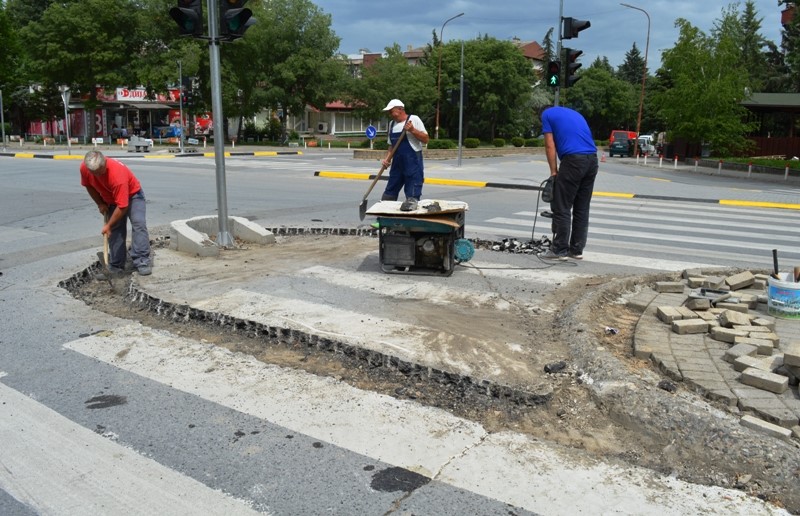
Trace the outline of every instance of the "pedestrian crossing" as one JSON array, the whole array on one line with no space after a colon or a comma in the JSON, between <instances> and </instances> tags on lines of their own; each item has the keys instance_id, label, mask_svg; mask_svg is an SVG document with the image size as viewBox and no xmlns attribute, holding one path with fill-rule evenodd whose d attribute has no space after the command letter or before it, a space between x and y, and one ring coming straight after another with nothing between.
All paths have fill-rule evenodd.
<instances>
[{"instance_id":1,"label":"pedestrian crossing","mask_svg":"<svg viewBox=\"0 0 800 516\"><path fill-rule=\"evenodd\" d=\"M789 265L800 264L800 212L792 210L724 206L714 203L608 198L596 198L592 202L590 215L589 238L585 253L587 259L592 259L594 252L607 252L605 259L614 260L614 255L649 257L656 256L662 259L686 260L723 266L772 267L772 250L777 249L782 261ZM550 220L532 211L522 211L491 218L467 226L468 232L494 235L498 237L530 238L535 219L535 236L550 235Z\"/></svg>"}]
</instances>

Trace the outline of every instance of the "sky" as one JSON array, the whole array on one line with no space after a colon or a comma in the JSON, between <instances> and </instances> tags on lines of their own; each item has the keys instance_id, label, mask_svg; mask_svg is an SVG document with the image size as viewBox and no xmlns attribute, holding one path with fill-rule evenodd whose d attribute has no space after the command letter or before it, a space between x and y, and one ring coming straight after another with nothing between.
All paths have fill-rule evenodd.
<instances>
[{"instance_id":1,"label":"sky","mask_svg":"<svg viewBox=\"0 0 800 516\"><path fill-rule=\"evenodd\" d=\"M647 12L624 7L617 0L527 0L407 0L403 1L369 0L312 0L323 12L332 16L332 29L341 40L339 51L345 54L357 54L361 48L377 54L396 43L405 51L408 46L419 47L431 43L434 30L439 35L446 20L463 12L462 16L447 22L442 36L445 42L474 39L486 35L502 40L542 41L548 30L553 27L553 44L558 37L559 9L563 4L563 16L591 21L591 27L580 32L579 37L562 41L562 46L584 50L579 62L587 66L597 58L605 56L614 68L622 64L626 54L635 43L643 56L648 49L648 69L655 70L661 63L661 51L673 47L679 36L674 20L683 18L708 35L725 7L738 4L741 13L745 3L722 0L646 0L628 0L624 2ZM780 24L781 10L777 0L755 0L754 4L761 23L761 35L779 45L781 36ZM648 16L650 20L648 48Z\"/></svg>"}]
</instances>

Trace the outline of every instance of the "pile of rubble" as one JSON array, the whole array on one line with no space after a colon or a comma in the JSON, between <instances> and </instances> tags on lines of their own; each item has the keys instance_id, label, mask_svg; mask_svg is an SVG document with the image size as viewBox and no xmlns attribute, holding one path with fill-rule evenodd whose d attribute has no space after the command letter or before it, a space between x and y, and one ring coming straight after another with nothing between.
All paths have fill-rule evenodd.
<instances>
[{"instance_id":1,"label":"pile of rubble","mask_svg":"<svg viewBox=\"0 0 800 516\"><path fill-rule=\"evenodd\" d=\"M475 247L479 249L518 254L537 254L545 251L550 248L551 241L546 235L539 239L535 239L524 241L508 238L498 241L478 239L471 239Z\"/></svg>"},{"instance_id":2,"label":"pile of rubble","mask_svg":"<svg viewBox=\"0 0 800 516\"><path fill-rule=\"evenodd\" d=\"M800 439L800 397L797 392L800 381L800 321L771 316L767 309L768 276L747 271L724 277L703 274L700 270L686 270L681 281L661 281L655 283L655 296L639 323L634 339L635 356L652 359L664 373L676 380L684 381L694 390L743 414L742 424L784 439ZM652 324L656 319L662 323L659 328Z\"/></svg>"}]
</instances>

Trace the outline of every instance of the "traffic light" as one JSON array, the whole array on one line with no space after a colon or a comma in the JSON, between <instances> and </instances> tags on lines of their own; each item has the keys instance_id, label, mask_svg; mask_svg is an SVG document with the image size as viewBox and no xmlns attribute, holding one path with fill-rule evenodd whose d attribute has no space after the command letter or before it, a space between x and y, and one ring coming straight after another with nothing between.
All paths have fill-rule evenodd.
<instances>
[{"instance_id":1,"label":"traffic light","mask_svg":"<svg viewBox=\"0 0 800 516\"><path fill-rule=\"evenodd\" d=\"M220 0L220 31L221 35L229 40L233 40L242 37L245 31L257 21L252 16L252 11L248 8L243 8L247 0Z\"/></svg>"},{"instance_id":2,"label":"traffic light","mask_svg":"<svg viewBox=\"0 0 800 516\"><path fill-rule=\"evenodd\" d=\"M548 86L555 88L560 86L560 71L561 65L560 61L549 61L547 67L547 71L546 78Z\"/></svg>"},{"instance_id":3,"label":"traffic light","mask_svg":"<svg viewBox=\"0 0 800 516\"><path fill-rule=\"evenodd\" d=\"M566 74L565 87L572 87L581 77L576 75L577 70L583 65L576 60L583 54L582 50L573 49L569 48L565 48L564 51L567 65L566 70Z\"/></svg>"},{"instance_id":4,"label":"traffic light","mask_svg":"<svg viewBox=\"0 0 800 516\"><path fill-rule=\"evenodd\" d=\"M577 38L579 32L588 28L591 26L589 21L580 20L570 17L563 18L563 28L562 39L566 39Z\"/></svg>"},{"instance_id":5,"label":"traffic light","mask_svg":"<svg viewBox=\"0 0 800 516\"><path fill-rule=\"evenodd\" d=\"M179 27L181 35L187 35L197 37L203 35L202 10L202 0L178 0L177 7L171 8L169 12L172 18L175 20Z\"/></svg>"}]
</instances>

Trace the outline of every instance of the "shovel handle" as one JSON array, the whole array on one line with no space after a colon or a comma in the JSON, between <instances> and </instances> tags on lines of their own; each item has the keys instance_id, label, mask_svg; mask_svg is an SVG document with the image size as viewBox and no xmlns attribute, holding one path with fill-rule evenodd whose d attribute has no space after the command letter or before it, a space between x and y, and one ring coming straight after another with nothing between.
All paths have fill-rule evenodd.
<instances>
[{"instance_id":1,"label":"shovel handle","mask_svg":"<svg viewBox=\"0 0 800 516\"><path fill-rule=\"evenodd\" d=\"M387 167L386 165L382 165L381 169L380 169L367 191L362 200L362 203L367 200L368 197L377 182ZM407 131L404 127L397 141L392 147L386 159L391 160L400 144L405 136Z\"/></svg>"},{"instance_id":2,"label":"shovel handle","mask_svg":"<svg viewBox=\"0 0 800 516\"><path fill-rule=\"evenodd\" d=\"M107 234L103 232L103 254L105 266L109 268L108 254L109 256L109 238ZM104 222L108 223L109 217L108 213L104 213Z\"/></svg>"}]
</instances>

